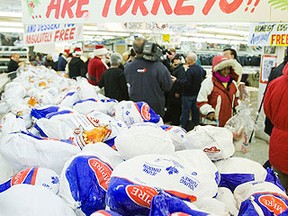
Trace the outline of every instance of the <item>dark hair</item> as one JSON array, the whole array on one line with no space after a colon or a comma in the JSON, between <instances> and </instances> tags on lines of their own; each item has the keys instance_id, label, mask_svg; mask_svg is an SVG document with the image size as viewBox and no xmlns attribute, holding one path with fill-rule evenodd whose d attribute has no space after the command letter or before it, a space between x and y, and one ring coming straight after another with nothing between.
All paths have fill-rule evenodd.
<instances>
[{"instance_id":1,"label":"dark hair","mask_svg":"<svg viewBox=\"0 0 288 216\"><path fill-rule=\"evenodd\" d=\"M129 57L131 56L134 57L136 56L136 54L133 48L130 50Z\"/></svg>"},{"instance_id":2,"label":"dark hair","mask_svg":"<svg viewBox=\"0 0 288 216\"><path fill-rule=\"evenodd\" d=\"M140 40L136 39L133 43L133 48L136 54L138 54L138 55L143 53L144 46L145 40Z\"/></svg>"},{"instance_id":3,"label":"dark hair","mask_svg":"<svg viewBox=\"0 0 288 216\"><path fill-rule=\"evenodd\" d=\"M232 53L230 54L234 56L235 57L233 58L237 60L238 58L236 50L231 48L227 48L222 51L224 52L228 50Z\"/></svg>"}]
</instances>

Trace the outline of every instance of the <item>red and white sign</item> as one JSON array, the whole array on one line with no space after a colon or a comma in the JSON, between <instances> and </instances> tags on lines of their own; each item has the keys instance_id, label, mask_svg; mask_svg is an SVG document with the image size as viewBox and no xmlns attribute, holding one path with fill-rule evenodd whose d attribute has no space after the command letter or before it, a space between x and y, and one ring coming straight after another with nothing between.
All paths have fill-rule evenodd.
<instances>
[{"instance_id":1,"label":"red and white sign","mask_svg":"<svg viewBox=\"0 0 288 216\"><path fill-rule=\"evenodd\" d=\"M205 22L209 21L216 22L262 22L264 21L269 22L288 21L288 15L287 11L273 8L267 0L189 0L191 1L182 0L102 0L22 0L23 22L26 24L37 23L65 23L69 22L76 23L131 22L160 22L185 22L198 21Z\"/></svg>"},{"instance_id":2,"label":"red and white sign","mask_svg":"<svg viewBox=\"0 0 288 216\"><path fill-rule=\"evenodd\" d=\"M25 29L24 40L26 45L31 46L40 44L44 44L60 42L65 42L70 41L79 40L82 38L83 32L83 28L82 24L34 24L30 25L25 25Z\"/></svg>"}]
</instances>

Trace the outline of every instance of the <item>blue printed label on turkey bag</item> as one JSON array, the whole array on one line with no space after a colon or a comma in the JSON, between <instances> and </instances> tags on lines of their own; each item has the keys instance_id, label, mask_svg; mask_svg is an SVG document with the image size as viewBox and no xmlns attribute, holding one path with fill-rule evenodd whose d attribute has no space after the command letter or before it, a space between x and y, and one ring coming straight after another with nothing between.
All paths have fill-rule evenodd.
<instances>
[{"instance_id":1,"label":"blue printed label on turkey bag","mask_svg":"<svg viewBox=\"0 0 288 216\"><path fill-rule=\"evenodd\" d=\"M110 208L111 210L115 211L120 214L127 215L148 215L151 201L154 196L158 194L156 189L148 186L142 185L138 185L126 179L115 177L111 177L108 189L106 196L106 203Z\"/></svg>"},{"instance_id":2,"label":"blue printed label on turkey bag","mask_svg":"<svg viewBox=\"0 0 288 216\"><path fill-rule=\"evenodd\" d=\"M198 211L192 209L180 199L169 195L164 192L160 192L159 195L154 196L152 200L150 213L149 216L164 216L169 215L174 213L178 213L174 216L187 216L191 215L196 216L206 216L209 214Z\"/></svg>"},{"instance_id":3,"label":"blue printed label on turkey bag","mask_svg":"<svg viewBox=\"0 0 288 216\"><path fill-rule=\"evenodd\" d=\"M237 186L247 182L254 181L255 179L254 174L246 174L236 173L234 174L220 174L220 182L219 187L224 187L228 188L233 192Z\"/></svg>"},{"instance_id":4,"label":"blue printed label on turkey bag","mask_svg":"<svg viewBox=\"0 0 288 216\"><path fill-rule=\"evenodd\" d=\"M31 116L37 119L43 118L47 118L46 117L49 113L53 113L58 111L59 109L59 107L57 106L50 106L50 107L39 109L32 109L31 114Z\"/></svg>"},{"instance_id":5,"label":"blue printed label on turkey bag","mask_svg":"<svg viewBox=\"0 0 288 216\"><path fill-rule=\"evenodd\" d=\"M240 208L239 215L252 215L252 213L256 212L255 205L259 206L265 216L271 216L283 214L284 216L284 213L288 213L288 206L287 208L288 202L288 197L280 194L274 193L257 193L252 195L252 198L246 200L242 203Z\"/></svg>"},{"instance_id":6,"label":"blue printed label on turkey bag","mask_svg":"<svg viewBox=\"0 0 288 216\"><path fill-rule=\"evenodd\" d=\"M81 209L85 214L89 215L98 210L105 209L105 203L104 201L106 192L112 171L111 166L100 159L94 156L78 156L73 160L69 166L66 171L66 177L69 184L71 193L74 200L81 203Z\"/></svg>"},{"instance_id":7,"label":"blue printed label on turkey bag","mask_svg":"<svg viewBox=\"0 0 288 216\"><path fill-rule=\"evenodd\" d=\"M148 122L157 123L160 121L160 116L155 113L154 110L152 110L148 104L144 102L139 102L135 103L136 107L138 110L141 116L144 121L144 122Z\"/></svg>"},{"instance_id":8,"label":"blue printed label on turkey bag","mask_svg":"<svg viewBox=\"0 0 288 216\"><path fill-rule=\"evenodd\" d=\"M105 216L121 216L121 215L115 212L104 210L100 210L96 212L92 215L94 216L95 213L95 216L97 215L98 216L102 216L100 215Z\"/></svg>"}]
</instances>

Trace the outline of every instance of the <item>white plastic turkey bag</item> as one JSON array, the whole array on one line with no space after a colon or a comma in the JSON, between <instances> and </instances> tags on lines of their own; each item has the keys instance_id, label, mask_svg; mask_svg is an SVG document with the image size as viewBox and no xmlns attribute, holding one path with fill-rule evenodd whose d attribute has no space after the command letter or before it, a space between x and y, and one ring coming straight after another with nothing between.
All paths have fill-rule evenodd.
<instances>
[{"instance_id":1,"label":"white plastic turkey bag","mask_svg":"<svg viewBox=\"0 0 288 216\"><path fill-rule=\"evenodd\" d=\"M157 126L161 126L163 125L163 121L161 117L153 111L147 103L143 102L137 102L137 103L130 101L121 101L115 108L115 118L122 121L126 123L127 127L136 123L150 122L159 125Z\"/></svg>"},{"instance_id":2,"label":"white plastic turkey bag","mask_svg":"<svg viewBox=\"0 0 288 216\"><path fill-rule=\"evenodd\" d=\"M0 185L0 193L1 193L7 190L13 186L20 184L27 184L39 186L46 188L57 194L59 189L59 177L55 172L55 171L49 169L37 167L34 167L23 170L16 174L10 179L4 183Z\"/></svg>"},{"instance_id":3,"label":"white plastic turkey bag","mask_svg":"<svg viewBox=\"0 0 288 216\"><path fill-rule=\"evenodd\" d=\"M282 190L277 186L272 183L263 181L251 181L253 182L248 182L240 185L237 187L236 188L234 192L234 196L237 203L237 207L239 208L242 202L247 199L252 195L258 193L264 193L268 192L272 193L285 195L285 192Z\"/></svg>"},{"instance_id":4,"label":"white plastic turkey bag","mask_svg":"<svg viewBox=\"0 0 288 216\"><path fill-rule=\"evenodd\" d=\"M0 101L0 114L3 115L9 112L10 110L10 104L8 104L8 103L4 101Z\"/></svg>"},{"instance_id":5,"label":"white plastic turkey bag","mask_svg":"<svg viewBox=\"0 0 288 216\"><path fill-rule=\"evenodd\" d=\"M124 161L117 152L103 143L98 143L92 145L86 146L81 153L69 160L65 165L61 174L60 183L60 195L74 210L81 211L86 215L90 215L94 212L105 208L105 197L113 167Z\"/></svg>"},{"instance_id":6,"label":"white plastic turkey bag","mask_svg":"<svg viewBox=\"0 0 288 216\"><path fill-rule=\"evenodd\" d=\"M93 216L121 216L121 215L115 212L110 211L106 210L101 210L97 211L90 215Z\"/></svg>"},{"instance_id":7,"label":"white plastic turkey bag","mask_svg":"<svg viewBox=\"0 0 288 216\"><path fill-rule=\"evenodd\" d=\"M65 139L69 139L72 137L81 149L86 145L95 143L100 142L107 142L108 145L112 147L114 146L114 139L121 130L127 126L123 123L118 121L107 115L97 112L93 112L86 115L83 115L76 112L67 111L63 110L65 111L51 113L45 117L48 119L38 119L34 127L40 132L41 136L55 138Z\"/></svg>"},{"instance_id":8,"label":"white plastic turkey bag","mask_svg":"<svg viewBox=\"0 0 288 216\"><path fill-rule=\"evenodd\" d=\"M77 89L79 93L80 100L85 100L89 98L94 98L92 99L98 100L100 99L96 91L95 87L88 82L87 79L83 78L78 78L77 81Z\"/></svg>"},{"instance_id":9,"label":"white plastic turkey bag","mask_svg":"<svg viewBox=\"0 0 288 216\"><path fill-rule=\"evenodd\" d=\"M32 119L30 113L31 115L31 109L28 105L18 104L17 105L13 105L10 110L10 111L18 117L22 118L25 122L25 126L27 129L31 127L32 125Z\"/></svg>"},{"instance_id":10,"label":"white plastic turkey bag","mask_svg":"<svg viewBox=\"0 0 288 216\"><path fill-rule=\"evenodd\" d=\"M135 157L124 162L117 166L114 170L111 177L106 196L106 203L110 209L124 215L146 215L149 213L149 209L152 198L159 193L159 188L170 194L184 200L191 201L201 200L206 197L212 197L216 195L218 188L216 181L212 178L207 178L203 165L195 164L194 168L190 163L181 160L176 157L168 155L162 155L152 154Z\"/></svg>"},{"instance_id":11,"label":"white plastic turkey bag","mask_svg":"<svg viewBox=\"0 0 288 216\"><path fill-rule=\"evenodd\" d=\"M276 186L271 183L267 182L248 182L237 187L234 192L235 198L237 201L237 203L240 207L239 216L249 215L272 216L276 215L279 216L284 216L288 215L288 198L285 192L281 190Z\"/></svg>"},{"instance_id":12,"label":"white plastic turkey bag","mask_svg":"<svg viewBox=\"0 0 288 216\"><path fill-rule=\"evenodd\" d=\"M232 192L227 188L223 187L219 187L218 189L218 193L216 197L216 199L220 201L225 204L227 209L231 215L238 215L239 210L237 208L236 201Z\"/></svg>"},{"instance_id":13,"label":"white plastic turkey bag","mask_svg":"<svg viewBox=\"0 0 288 216\"><path fill-rule=\"evenodd\" d=\"M204 152L198 149L193 149L195 150L186 150L178 151L176 152L176 156L180 159L185 161L185 162L189 163L191 167L204 167L206 168L202 170L201 174L205 175L207 178L214 179L217 185L220 183L220 173L219 173L217 168L208 157Z\"/></svg>"},{"instance_id":14,"label":"white plastic turkey bag","mask_svg":"<svg viewBox=\"0 0 288 216\"><path fill-rule=\"evenodd\" d=\"M0 152L5 159L10 163L12 167L18 171L20 171L26 168L36 166L52 169L57 173L61 173L61 171L66 161L73 156L80 152L80 148L69 141L65 142L54 140L44 139L40 137L37 137L29 133L21 132L19 133L13 133L1 137Z\"/></svg>"},{"instance_id":15,"label":"white plastic turkey bag","mask_svg":"<svg viewBox=\"0 0 288 216\"><path fill-rule=\"evenodd\" d=\"M230 216L229 211L224 203L221 202L214 198L205 198L198 201L194 203L199 209L203 211L208 212L214 215L225 216Z\"/></svg>"},{"instance_id":16,"label":"white plastic turkey bag","mask_svg":"<svg viewBox=\"0 0 288 216\"><path fill-rule=\"evenodd\" d=\"M168 134L159 127L158 127L153 124L144 123L142 124L136 124L131 126L127 129L120 132L115 140L115 145L117 149L121 155L124 159L129 159L139 155L150 154L154 153L157 154L173 154L175 150L175 147L171 139Z\"/></svg>"},{"instance_id":17,"label":"white plastic turkey bag","mask_svg":"<svg viewBox=\"0 0 288 216\"><path fill-rule=\"evenodd\" d=\"M4 134L8 134L12 132L15 132L26 131L25 123L23 119L11 113L9 113L7 114L1 118L1 126L0 124L1 132Z\"/></svg>"},{"instance_id":18,"label":"white plastic turkey bag","mask_svg":"<svg viewBox=\"0 0 288 216\"><path fill-rule=\"evenodd\" d=\"M203 212L203 211L197 209L197 207L191 206L194 204L186 202L176 197L174 197L166 193L161 191L158 195L154 196L151 202L150 208L151 208L149 215L150 216L162 216L173 215L175 216L180 215L187 215L204 216L211 215L211 214ZM216 213L220 213L222 212L218 212ZM216 209L219 210L219 208Z\"/></svg>"},{"instance_id":19,"label":"white plastic turkey bag","mask_svg":"<svg viewBox=\"0 0 288 216\"><path fill-rule=\"evenodd\" d=\"M183 142L187 149L200 149L204 151L212 161L215 161L228 158L234 154L235 150L233 143L233 139L232 132L225 128L208 125L209 126L197 126L191 131L187 133L187 139Z\"/></svg>"},{"instance_id":20,"label":"white plastic turkey bag","mask_svg":"<svg viewBox=\"0 0 288 216\"><path fill-rule=\"evenodd\" d=\"M2 155L0 152L0 171L1 169L0 176L0 184L4 183L6 180L13 176L16 172L13 168Z\"/></svg>"},{"instance_id":21,"label":"white plastic turkey bag","mask_svg":"<svg viewBox=\"0 0 288 216\"><path fill-rule=\"evenodd\" d=\"M21 184L20 185L16 185L8 190L0 194L0 203L1 215L6 216L15 216L19 215L24 216L70 216L76 216L74 212L60 197L56 195L52 192L42 187L36 187L31 185Z\"/></svg>"},{"instance_id":22,"label":"white plastic turkey bag","mask_svg":"<svg viewBox=\"0 0 288 216\"><path fill-rule=\"evenodd\" d=\"M186 140L186 136L187 132L182 128L178 126L174 126L164 125L160 127L169 135L172 140L174 145L175 145L175 150L177 151L186 149L185 148L184 141Z\"/></svg>"},{"instance_id":23,"label":"white plastic turkey bag","mask_svg":"<svg viewBox=\"0 0 288 216\"><path fill-rule=\"evenodd\" d=\"M75 91L71 91L67 93L65 97L64 97L60 103L60 106L63 106L72 107L74 103L80 100L78 92Z\"/></svg>"},{"instance_id":24,"label":"white plastic turkey bag","mask_svg":"<svg viewBox=\"0 0 288 216\"><path fill-rule=\"evenodd\" d=\"M74 109L80 113L85 115L93 111L97 111L101 112L105 114L107 114L107 109L106 104L100 101L93 98L88 98L88 99L76 101L73 105L73 109Z\"/></svg>"},{"instance_id":25,"label":"white plastic turkey bag","mask_svg":"<svg viewBox=\"0 0 288 216\"><path fill-rule=\"evenodd\" d=\"M15 82L11 82L5 85L5 87L4 92L2 96L2 100L6 100L10 102L12 101L10 100L15 100L24 98L26 94L26 90L25 89L22 85L21 83ZM17 103L17 101L14 102Z\"/></svg>"},{"instance_id":26,"label":"white plastic turkey bag","mask_svg":"<svg viewBox=\"0 0 288 216\"><path fill-rule=\"evenodd\" d=\"M233 157L228 159L216 162L215 164L217 167L221 175L221 180L219 186L222 187L227 187L233 192L234 190L237 186L250 181L263 181L265 180L267 176L267 172L263 167L262 165L249 159L236 157Z\"/></svg>"}]
</instances>

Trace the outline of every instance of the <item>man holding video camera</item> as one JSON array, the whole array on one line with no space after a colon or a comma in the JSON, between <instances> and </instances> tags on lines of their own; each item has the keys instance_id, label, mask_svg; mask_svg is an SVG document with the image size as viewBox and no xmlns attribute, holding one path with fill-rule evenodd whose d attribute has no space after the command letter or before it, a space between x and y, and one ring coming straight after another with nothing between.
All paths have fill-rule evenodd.
<instances>
[{"instance_id":1,"label":"man holding video camera","mask_svg":"<svg viewBox=\"0 0 288 216\"><path fill-rule=\"evenodd\" d=\"M137 37L133 43L133 47L136 54L136 59L130 63L126 65L124 72L127 81L128 89L130 100L137 102L140 101L144 101L158 114L163 117L165 113L165 99L164 92L168 92L172 87L172 80L170 74L168 70L163 64L160 59L162 54L161 48L156 44L151 43L147 41L141 37Z\"/></svg>"}]
</instances>

